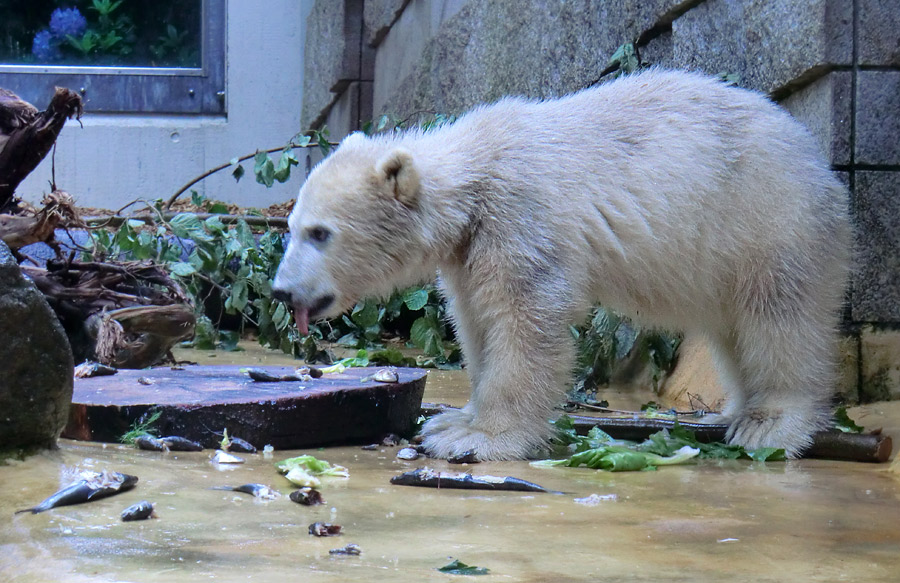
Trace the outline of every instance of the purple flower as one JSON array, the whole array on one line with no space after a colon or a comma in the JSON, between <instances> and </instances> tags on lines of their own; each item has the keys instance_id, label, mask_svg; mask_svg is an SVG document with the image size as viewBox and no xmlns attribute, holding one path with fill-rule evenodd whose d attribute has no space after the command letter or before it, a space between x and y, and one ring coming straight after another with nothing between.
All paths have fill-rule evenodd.
<instances>
[{"instance_id":1,"label":"purple flower","mask_svg":"<svg viewBox=\"0 0 900 583\"><path fill-rule=\"evenodd\" d=\"M44 62L56 60L60 57L60 52L56 40L48 29L44 29L35 34L33 41L32 54L40 61Z\"/></svg>"},{"instance_id":2,"label":"purple flower","mask_svg":"<svg viewBox=\"0 0 900 583\"><path fill-rule=\"evenodd\" d=\"M87 22L84 16L80 13L78 9L73 7L68 9L57 8L51 15L50 24L50 30L56 38L63 39L68 35L77 37L82 35L87 27Z\"/></svg>"}]
</instances>

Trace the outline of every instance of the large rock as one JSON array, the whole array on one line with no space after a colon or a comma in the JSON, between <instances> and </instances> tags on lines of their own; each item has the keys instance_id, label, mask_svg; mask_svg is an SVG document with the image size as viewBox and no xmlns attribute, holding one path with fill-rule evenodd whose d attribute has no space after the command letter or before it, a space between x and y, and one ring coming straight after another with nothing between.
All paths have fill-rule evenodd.
<instances>
[{"instance_id":1,"label":"large rock","mask_svg":"<svg viewBox=\"0 0 900 583\"><path fill-rule=\"evenodd\" d=\"M0 451L6 453L55 446L55 442L66 422L73 391L73 357L65 332L41 292L28 280L22 276L17 263L4 243L0 242L0 435Z\"/></svg>"}]
</instances>

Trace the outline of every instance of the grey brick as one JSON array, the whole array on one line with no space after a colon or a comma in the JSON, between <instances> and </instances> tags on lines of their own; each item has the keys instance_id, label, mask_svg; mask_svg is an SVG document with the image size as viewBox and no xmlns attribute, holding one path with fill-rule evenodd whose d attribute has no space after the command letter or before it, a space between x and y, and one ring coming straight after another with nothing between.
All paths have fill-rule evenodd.
<instances>
[{"instance_id":1,"label":"grey brick","mask_svg":"<svg viewBox=\"0 0 900 583\"><path fill-rule=\"evenodd\" d=\"M900 71L860 71L858 75L857 88L855 158L858 164L900 164Z\"/></svg>"},{"instance_id":2,"label":"grey brick","mask_svg":"<svg viewBox=\"0 0 900 583\"><path fill-rule=\"evenodd\" d=\"M856 0L858 8L860 34L859 39L858 62L864 65L900 65L900 3L896 0Z\"/></svg>"},{"instance_id":3,"label":"grey brick","mask_svg":"<svg viewBox=\"0 0 900 583\"><path fill-rule=\"evenodd\" d=\"M371 56L361 54L362 14L362 0L317 0L309 16L307 23L304 63L304 85L301 125L305 128L320 125L331 105L351 82L366 78L365 63L371 72Z\"/></svg>"},{"instance_id":4,"label":"grey brick","mask_svg":"<svg viewBox=\"0 0 900 583\"><path fill-rule=\"evenodd\" d=\"M900 171L857 171L855 177L855 192L852 206L856 236L856 261L851 283L851 302L852 320L859 322L900 322L900 219Z\"/></svg>"}]
</instances>

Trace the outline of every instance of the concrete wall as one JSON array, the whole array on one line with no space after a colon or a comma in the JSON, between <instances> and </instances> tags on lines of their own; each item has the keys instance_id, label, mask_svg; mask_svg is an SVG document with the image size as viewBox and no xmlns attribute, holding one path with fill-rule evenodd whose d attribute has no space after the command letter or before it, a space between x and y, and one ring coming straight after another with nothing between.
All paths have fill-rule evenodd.
<instances>
[{"instance_id":1,"label":"concrete wall","mask_svg":"<svg viewBox=\"0 0 900 583\"><path fill-rule=\"evenodd\" d=\"M56 157L56 179L58 186L74 195L79 206L116 209L136 198L167 198L190 179L234 157L283 144L299 131L304 69L303 60L306 18L313 6L312 0L269 0L265 2L229 0L227 4L226 98L228 116L84 115L82 128L75 122L69 122L59 138ZM294 197L303 178L301 171L284 184L277 184L270 189L255 183L251 172L237 184L226 170L198 184L195 189L209 197L253 207L264 207ZM18 189L19 196L36 202L48 188L51 166L49 156Z\"/></svg>"},{"instance_id":2,"label":"concrete wall","mask_svg":"<svg viewBox=\"0 0 900 583\"><path fill-rule=\"evenodd\" d=\"M359 45L347 44L317 60L307 59L303 123L326 124L337 139L383 112L402 118L421 109L452 114L511 93L550 98L594 84L615 48L635 40L645 61L664 66L740 75L740 85L770 94L813 131L836 171L852 190L852 212L857 228L856 264L848 297L846 358L848 371L849 393L900 396L900 241L900 2L889 0L525 0L507 3L488 0L363 0L318 0L314 17L334 24L318 23L319 30L335 29L337 21L363 40ZM346 51L356 51L359 68L336 80L334 63L351 60ZM337 14L335 4L354 7Z\"/></svg>"}]
</instances>

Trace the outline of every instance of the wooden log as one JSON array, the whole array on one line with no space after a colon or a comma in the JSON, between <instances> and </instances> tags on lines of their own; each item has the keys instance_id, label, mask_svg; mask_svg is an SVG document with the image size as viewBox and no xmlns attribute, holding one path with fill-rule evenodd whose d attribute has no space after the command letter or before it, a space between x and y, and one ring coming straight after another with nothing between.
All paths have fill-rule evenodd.
<instances>
[{"instance_id":1,"label":"wooden log","mask_svg":"<svg viewBox=\"0 0 900 583\"><path fill-rule=\"evenodd\" d=\"M892 438L879 430L868 433L847 433L836 430L818 431L814 436L813 444L802 457L850 461L882 463L889 461L892 450ZM632 417L616 417L569 415L578 434L586 434L592 427L597 427L615 439L642 441L660 430L673 428L676 421L672 419L652 418L643 417L636 411ZM680 426L693 431L699 442L725 442L728 426L724 424L710 424L678 420ZM431 416L456 407L444 404L422 403L421 415Z\"/></svg>"}]
</instances>

